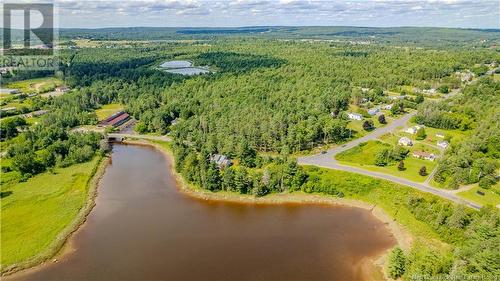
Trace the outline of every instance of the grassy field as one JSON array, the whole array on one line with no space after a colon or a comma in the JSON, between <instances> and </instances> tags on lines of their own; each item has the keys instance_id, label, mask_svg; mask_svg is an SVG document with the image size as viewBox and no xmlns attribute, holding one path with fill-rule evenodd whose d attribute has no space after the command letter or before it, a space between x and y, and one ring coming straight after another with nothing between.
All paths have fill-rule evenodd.
<instances>
[{"instance_id":1,"label":"grassy field","mask_svg":"<svg viewBox=\"0 0 500 281\"><path fill-rule=\"evenodd\" d=\"M47 172L31 178L27 181L13 184L2 184L1 229L1 239L2 251L1 260L2 268L25 261L50 248L57 237L75 218L88 199L89 182L97 167L100 160L98 156L93 160L86 163L74 165L70 167L56 169L55 173Z\"/></svg>"},{"instance_id":2,"label":"grassy field","mask_svg":"<svg viewBox=\"0 0 500 281\"><path fill-rule=\"evenodd\" d=\"M500 204L500 183L495 184L497 185L491 187L488 189L483 189L476 185L476 186L469 190L457 193L457 195L461 197L483 205L491 205L496 206ZM479 195L476 191L481 191L486 195Z\"/></svg>"},{"instance_id":3,"label":"grassy field","mask_svg":"<svg viewBox=\"0 0 500 281\"><path fill-rule=\"evenodd\" d=\"M414 216L406 207L405 203L410 196L418 196L430 199L431 197L437 200L441 200L429 194L424 193L390 182L348 172L325 169L311 166L305 166L307 173L312 176L320 178L322 182L326 182L344 194L346 198L358 200L376 205L382 208L388 215L392 217L410 231L414 236L428 241L434 245L440 247L445 245L438 241L439 237L431 227L425 223L417 220Z\"/></svg>"},{"instance_id":4,"label":"grassy field","mask_svg":"<svg viewBox=\"0 0 500 281\"><path fill-rule=\"evenodd\" d=\"M104 105L100 108L96 110L96 114L99 120L103 120L107 117L113 114L122 110L123 110L123 106L124 105L112 103L114 104L110 104Z\"/></svg>"},{"instance_id":5,"label":"grassy field","mask_svg":"<svg viewBox=\"0 0 500 281\"><path fill-rule=\"evenodd\" d=\"M385 166L375 166L375 157L379 151L385 148L391 149L392 145L379 141L369 141L369 142L362 144L337 155L336 159L342 164L358 167L372 171L384 173L408 179L417 182L424 182L428 176L420 176L418 172L422 166L426 166L428 173L430 173L437 165L436 161L430 161L416 158L411 155L411 151L404 161L406 170L402 171L398 171L398 162L392 162ZM417 144L411 149L432 151L430 152L437 152L430 149L425 145L419 145Z\"/></svg>"},{"instance_id":6,"label":"grassy field","mask_svg":"<svg viewBox=\"0 0 500 281\"><path fill-rule=\"evenodd\" d=\"M500 81L500 74L494 74L494 81Z\"/></svg>"},{"instance_id":7,"label":"grassy field","mask_svg":"<svg viewBox=\"0 0 500 281\"><path fill-rule=\"evenodd\" d=\"M62 80L54 77L46 77L42 78L38 78L19 81L9 83L4 87L9 88L18 89L24 93L42 93L54 90L58 86L62 85Z\"/></svg>"}]
</instances>

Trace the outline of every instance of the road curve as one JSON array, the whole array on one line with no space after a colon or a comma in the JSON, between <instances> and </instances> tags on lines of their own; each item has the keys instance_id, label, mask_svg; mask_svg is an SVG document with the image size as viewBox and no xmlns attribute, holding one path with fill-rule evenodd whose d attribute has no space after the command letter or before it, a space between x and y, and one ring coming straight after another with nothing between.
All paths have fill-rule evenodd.
<instances>
[{"instance_id":1,"label":"road curve","mask_svg":"<svg viewBox=\"0 0 500 281\"><path fill-rule=\"evenodd\" d=\"M408 180L403 178L377 172L370 171L355 167L342 165L335 160L335 156L340 153L356 146L361 143L376 139L381 136L394 130L398 127L404 126L416 112L412 112L394 120L387 126L376 129L367 135L342 145L327 150L326 153L313 155L310 156L298 157L297 160L300 165L313 165L325 168L339 170L361 174L394 182L403 185L425 192L430 193L449 200L466 205L475 209L480 209L481 205L475 203L458 197L458 196L451 192Z\"/></svg>"}]
</instances>

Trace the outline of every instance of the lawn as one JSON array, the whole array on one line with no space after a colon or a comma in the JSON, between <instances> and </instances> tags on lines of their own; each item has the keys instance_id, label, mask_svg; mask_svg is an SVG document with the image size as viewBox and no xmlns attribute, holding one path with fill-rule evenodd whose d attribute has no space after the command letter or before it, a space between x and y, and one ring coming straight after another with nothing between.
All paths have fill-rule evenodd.
<instances>
[{"instance_id":1,"label":"lawn","mask_svg":"<svg viewBox=\"0 0 500 281\"><path fill-rule=\"evenodd\" d=\"M494 81L500 81L500 74L494 74Z\"/></svg>"},{"instance_id":2,"label":"lawn","mask_svg":"<svg viewBox=\"0 0 500 281\"><path fill-rule=\"evenodd\" d=\"M100 108L96 110L96 114L98 118L100 121L115 113L120 111L123 110L123 105L115 103L111 103L113 104L108 104L104 105Z\"/></svg>"},{"instance_id":3,"label":"lawn","mask_svg":"<svg viewBox=\"0 0 500 281\"><path fill-rule=\"evenodd\" d=\"M1 229L1 240L2 250L1 261L2 267L25 261L41 253L50 249L58 236L75 218L88 199L89 181L95 172L101 158L97 157L89 162L65 168L57 168L54 173L48 172L32 177L26 182L2 184Z\"/></svg>"},{"instance_id":4,"label":"lawn","mask_svg":"<svg viewBox=\"0 0 500 281\"><path fill-rule=\"evenodd\" d=\"M18 89L24 93L42 93L54 90L58 86L62 85L62 80L54 77L46 77L42 78L38 78L19 81L9 83L4 87L9 88Z\"/></svg>"},{"instance_id":5,"label":"lawn","mask_svg":"<svg viewBox=\"0 0 500 281\"><path fill-rule=\"evenodd\" d=\"M484 189L476 186L469 190L457 193L457 195L461 197L483 205L491 205L496 206L500 204L500 183L495 184L497 185L491 187L488 189ZM479 195L476 191L481 191L486 195Z\"/></svg>"},{"instance_id":6,"label":"lawn","mask_svg":"<svg viewBox=\"0 0 500 281\"><path fill-rule=\"evenodd\" d=\"M430 161L416 158L411 155L413 149L430 151L435 153L436 151L427 147L427 146L418 144L413 147L404 162L405 166L405 171L398 171L398 162L391 162L384 166L375 166L375 157L379 151L385 148L392 148L390 144L379 141L369 141L369 142L361 144L344 152L337 155L336 159L342 164L358 167L372 171L384 173L403 178L417 182L424 182L428 176L420 176L419 171L422 166L426 166L429 175L438 163L435 161Z\"/></svg>"},{"instance_id":7,"label":"lawn","mask_svg":"<svg viewBox=\"0 0 500 281\"><path fill-rule=\"evenodd\" d=\"M441 242L438 236L428 223L417 220L407 207L406 203L408 198L416 196L425 198L427 200L433 199L440 201L444 199L390 182L361 175L342 171L319 168L312 166L304 166L308 174L312 177L319 178L321 182L331 186L334 186L336 190L340 191L344 194L345 198L363 201L380 207L390 216L396 221L402 225L412 234L415 239L424 240L427 246L434 246L442 249L447 247L446 244Z\"/></svg>"}]
</instances>

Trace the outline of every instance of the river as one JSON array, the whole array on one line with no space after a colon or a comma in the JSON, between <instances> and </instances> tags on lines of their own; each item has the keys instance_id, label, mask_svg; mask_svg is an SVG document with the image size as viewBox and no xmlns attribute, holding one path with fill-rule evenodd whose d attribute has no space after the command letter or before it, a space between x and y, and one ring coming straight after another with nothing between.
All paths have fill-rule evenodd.
<instances>
[{"instance_id":1,"label":"river","mask_svg":"<svg viewBox=\"0 0 500 281\"><path fill-rule=\"evenodd\" d=\"M258 205L201 200L193 198L178 191L174 177L169 171L170 162L162 153L151 147L127 145L114 145L111 162L99 184L96 205L81 228L70 238L64 254L57 257L57 262L49 262L37 268L11 276L18 280L356 280L371 279L371 271L366 270L367 260L381 254L397 243L386 227L367 210L352 207L294 204Z\"/></svg>"}]
</instances>

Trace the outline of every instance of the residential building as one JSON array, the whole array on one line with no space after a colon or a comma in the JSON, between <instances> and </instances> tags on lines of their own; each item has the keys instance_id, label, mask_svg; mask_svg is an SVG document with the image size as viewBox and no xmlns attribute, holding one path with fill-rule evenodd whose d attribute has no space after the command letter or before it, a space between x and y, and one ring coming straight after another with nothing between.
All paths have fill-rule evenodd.
<instances>
[{"instance_id":1,"label":"residential building","mask_svg":"<svg viewBox=\"0 0 500 281\"><path fill-rule=\"evenodd\" d=\"M410 138L406 137L401 137L398 141L398 145L405 146L412 146L413 144L412 140Z\"/></svg>"},{"instance_id":2,"label":"residential building","mask_svg":"<svg viewBox=\"0 0 500 281\"><path fill-rule=\"evenodd\" d=\"M435 154L423 151L414 151L412 155L416 158L423 159L431 161L434 161L436 158Z\"/></svg>"},{"instance_id":3,"label":"residential building","mask_svg":"<svg viewBox=\"0 0 500 281\"><path fill-rule=\"evenodd\" d=\"M230 159L227 156L218 154L214 154L214 155L210 157L210 161L214 162L219 168L227 167L231 165L232 163Z\"/></svg>"},{"instance_id":4,"label":"residential building","mask_svg":"<svg viewBox=\"0 0 500 281\"><path fill-rule=\"evenodd\" d=\"M368 110L368 114L372 115L371 116L375 115L380 112L380 108L376 107L378 108L373 108Z\"/></svg>"},{"instance_id":5,"label":"residential building","mask_svg":"<svg viewBox=\"0 0 500 281\"><path fill-rule=\"evenodd\" d=\"M386 104L388 105L383 105L382 108L384 110L391 110L393 106L393 104Z\"/></svg>"},{"instance_id":6,"label":"residential building","mask_svg":"<svg viewBox=\"0 0 500 281\"><path fill-rule=\"evenodd\" d=\"M415 134L417 133L417 129L414 127L410 127L406 129L405 132L411 134Z\"/></svg>"},{"instance_id":7,"label":"residential building","mask_svg":"<svg viewBox=\"0 0 500 281\"><path fill-rule=\"evenodd\" d=\"M0 88L0 94L16 94L20 92L18 91L20 90L16 89Z\"/></svg>"},{"instance_id":8,"label":"residential building","mask_svg":"<svg viewBox=\"0 0 500 281\"><path fill-rule=\"evenodd\" d=\"M426 94L432 95L437 93L437 92L436 88L432 88L430 89L425 89L422 91L425 95Z\"/></svg>"},{"instance_id":9,"label":"residential building","mask_svg":"<svg viewBox=\"0 0 500 281\"><path fill-rule=\"evenodd\" d=\"M352 120L362 120L363 118L364 117L360 114L356 113L348 113L348 118Z\"/></svg>"},{"instance_id":10,"label":"residential building","mask_svg":"<svg viewBox=\"0 0 500 281\"><path fill-rule=\"evenodd\" d=\"M60 92L63 93L69 91L69 88L65 86L59 86L61 87L56 87L55 90L56 92Z\"/></svg>"},{"instance_id":11,"label":"residential building","mask_svg":"<svg viewBox=\"0 0 500 281\"><path fill-rule=\"evenodd\" d=\"M1 108L0 110L4 112L9 112L14 111L18 108L14 107L4 107L6 108Z\"/></svg>"},{"instance_id":12,"label":"residential building","mask_svg":"<svg viewBox=\"0 0 500 281\"><path fill-rule=\"evenodd\" d=\"M442 133L436 133L436 135L435 136L439 138L443 138L446 136Z\"/></svg>"},{"instance_id":13,"label":"residential building","mask_svg":"<svg viewBox=\"0 0 500 281\"><path fill-rule=\"evenodd\" d=\"M442 147L440 148L446 149L449 145L449 143L447 141L443 140L439 140L438 142L437 140L437 146Z\"/></svg>"}]
</instances>

